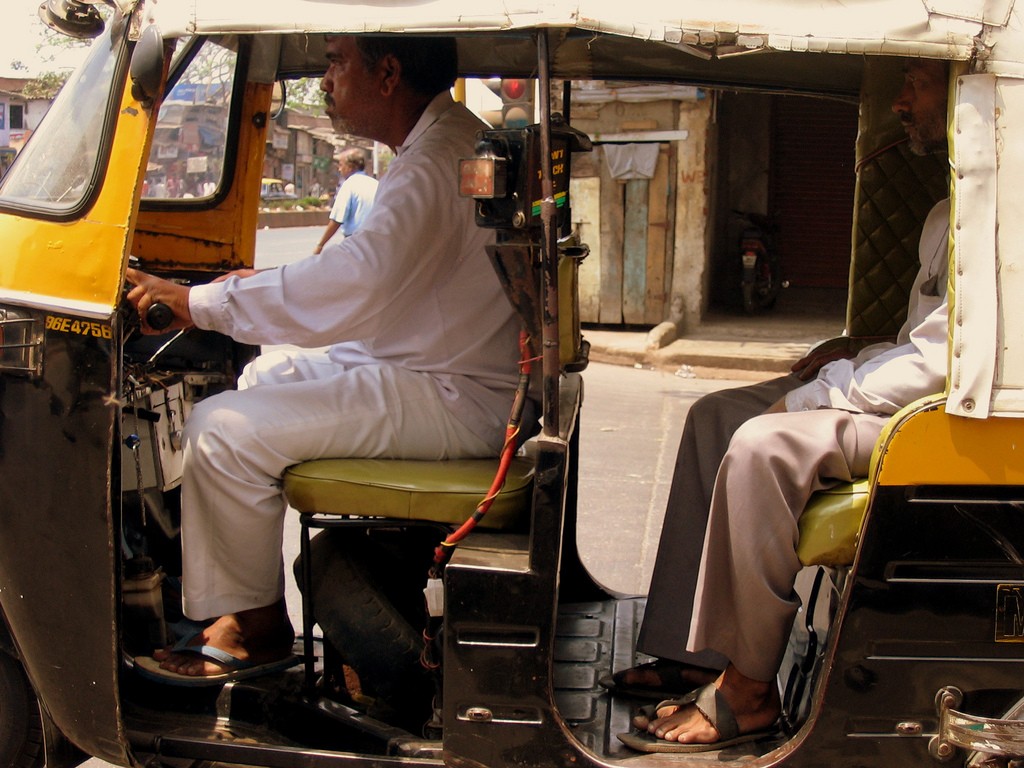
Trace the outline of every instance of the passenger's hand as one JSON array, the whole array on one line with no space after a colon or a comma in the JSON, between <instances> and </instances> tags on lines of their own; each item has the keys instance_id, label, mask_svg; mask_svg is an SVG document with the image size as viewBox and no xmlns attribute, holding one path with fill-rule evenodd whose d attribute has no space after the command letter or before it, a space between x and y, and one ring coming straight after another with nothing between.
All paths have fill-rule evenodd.
<instances>
[{"instance_id":1,"label":"passenger's hand","mask_svg":"<svg viewBox=\"0 0 1024 768\"><path fill-rule=\"evenodd\" d=\"M189 287L175 283L129 268L126 274L127 281L133 286L127 295L127 299L135 308L139 315L143 332L147 334L157 334L172 330L191 327L193 324L188 305ZM146 320L146 314L150 307L157 303L164 304L170 309L174 317L170 324L161 330L151 329Z\"/></svg>"},{"instance_id":2,"label":"passenger's hand","mask_svg":"<svg viewBox=\"0 0 1024 768\"><path fill-rule=\"evenodd\" d=\"M814 378L822 367L833 361L853 357L856 353L849 337L838 337L825 342L817 346L807 355L792 365L791 371L803 381L808 381Z\"/></svg>"},{"instance_id":3,"label":"passenger's hand","mask_svg":"<svg viewBox=\"0 0 1024 768\"><path fill-rule=\"evenodd\" d=\"M793 364L790 370L803 381L808 381L814 378L822 367L836 360L855 357L862 349L875 343L895 340L890 336L856 336L852 337L842 336L824 342L816 347L805 357Z\"/></svg>"},{"instance_id":4,"label":"passenger's hand","mask_svg":"<svg viewBox=\"0 0 1024 768\"><path fill-rule=\"evenodd\" d=\"M788 411L785 398L785 396L774 403L765 410L763 414L787 413Z\"/></svg>"}]
</instances>

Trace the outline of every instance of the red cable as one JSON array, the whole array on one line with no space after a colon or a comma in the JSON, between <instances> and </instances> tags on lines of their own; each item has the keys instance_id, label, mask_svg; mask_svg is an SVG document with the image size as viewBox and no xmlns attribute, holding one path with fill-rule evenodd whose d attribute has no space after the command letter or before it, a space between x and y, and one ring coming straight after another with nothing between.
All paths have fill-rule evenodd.
<instances>
[{"instance_id":1,"label":"red cable","mask_svg":"<svg viewBox=\"0 0 1024 768\"><path fill-rule=\"evenodd\" d=\"M533 359L527 355L529 337L524 330L520 332L520 383L518 387L506 431L505 439L495 477L484 499L479 503L474 512L462 525L435 548L434 559L430 575L436 576L444 562L449 558L454 547L473 530L481 518L487 513L506 481L508 470L515 453L515 439L521 429L519 424L529 382Z\"/></svg>"}]
</instances>

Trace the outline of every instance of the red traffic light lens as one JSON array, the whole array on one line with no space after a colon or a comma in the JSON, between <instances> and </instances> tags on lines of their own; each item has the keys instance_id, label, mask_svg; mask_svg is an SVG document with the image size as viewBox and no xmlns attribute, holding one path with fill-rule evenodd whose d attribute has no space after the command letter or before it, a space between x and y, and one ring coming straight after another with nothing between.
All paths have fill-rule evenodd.
<instances>
[{"instance_id":1,"label":"red traffic light lens","mask_svg":"<svg viewBox=\"0 0 1024 768\"><path fill-rule=\"evenodd\" d=\"M525 80L521 79L503 79L501 85L501 94L504 99L511 100L515 100L522 99L526 93L527 89L527 84Z\"/></svg>"}]
</instances>

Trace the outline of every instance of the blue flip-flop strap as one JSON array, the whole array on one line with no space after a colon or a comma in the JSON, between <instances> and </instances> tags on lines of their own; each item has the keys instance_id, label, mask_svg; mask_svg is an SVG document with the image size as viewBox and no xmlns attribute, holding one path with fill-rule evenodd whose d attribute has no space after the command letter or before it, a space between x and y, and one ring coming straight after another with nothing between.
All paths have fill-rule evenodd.
<instances>
[{"instance_id":1,"label":"blue flip-flop strap","mask_svg":"<svg viewBox=\"0 0 1024 768\"><path fill-rule=\"evenodd\" d=\"M244 669L254 666L251 662L240 659L226 651L215 647L206 645L196 646L190 646L189 643L202 633L202 627L194 632L180 639L171 649L172 653L188 653L207 658L221 664L230 669L237 670Z\"/></svg>"},{"instance_id":2,"label":"blue flip-flop strap","mask_svg":"<svg viewBox=\"0 0 1024 768\"><path fill-rule=\"evenodd\" d=\"M244 660L238 658L224 650L211 646L204 645L184 648L183 652L195 653L200 656L208 658L229 668L235 670L244 669L254 666L251 662Z\"/></svg>"},{"instance_id":3,"label":"blue flip-flop strap","mask_svg":"<svg viewBox=\"0 0 1024 768\"><path fill-rule=\"evenodd\" d=\"M199 627L181 637L171 648L171 652L179 652L188 650L188 644L203 632L203 628Z\"/></svg>"}]
</instances>

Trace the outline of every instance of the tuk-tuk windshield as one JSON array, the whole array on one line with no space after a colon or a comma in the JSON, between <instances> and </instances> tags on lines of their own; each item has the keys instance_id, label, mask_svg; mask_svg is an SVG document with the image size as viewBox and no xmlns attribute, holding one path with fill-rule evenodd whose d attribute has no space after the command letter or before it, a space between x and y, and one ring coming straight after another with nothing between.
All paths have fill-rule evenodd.
<instances>
[{"instance_id":1,"label":"tuk-tuk windshield","mask_svg":"<svg viewBox=\"0 0 1024 768\"><path fill-rule=\"evenodd\" d=\"M212 198L218 190L223 174L238 45L237 37L204 40L169 91L160 108L143 189L143 198L153 200Z\"/></svg>"},{"instance_id":2,"label":"tuk-tuk windshield","mask_svg":"<svg viewBox=\"0 0 1024 768\"><path fill-rule=\"evenodd\" d=\"M109 28L94 44L85 64L66 83L45 117L0 184L0 206L13 203L19 207L31 207L57 213L67 213L86 203L97 185L104 163L99 162L109 148L109 128L116 113L113 90L124 78L114 78L126 59L124 38L114 40ZM118 47L118 55L111 55L111 50Z\"/></svg>"}]
</instances>

